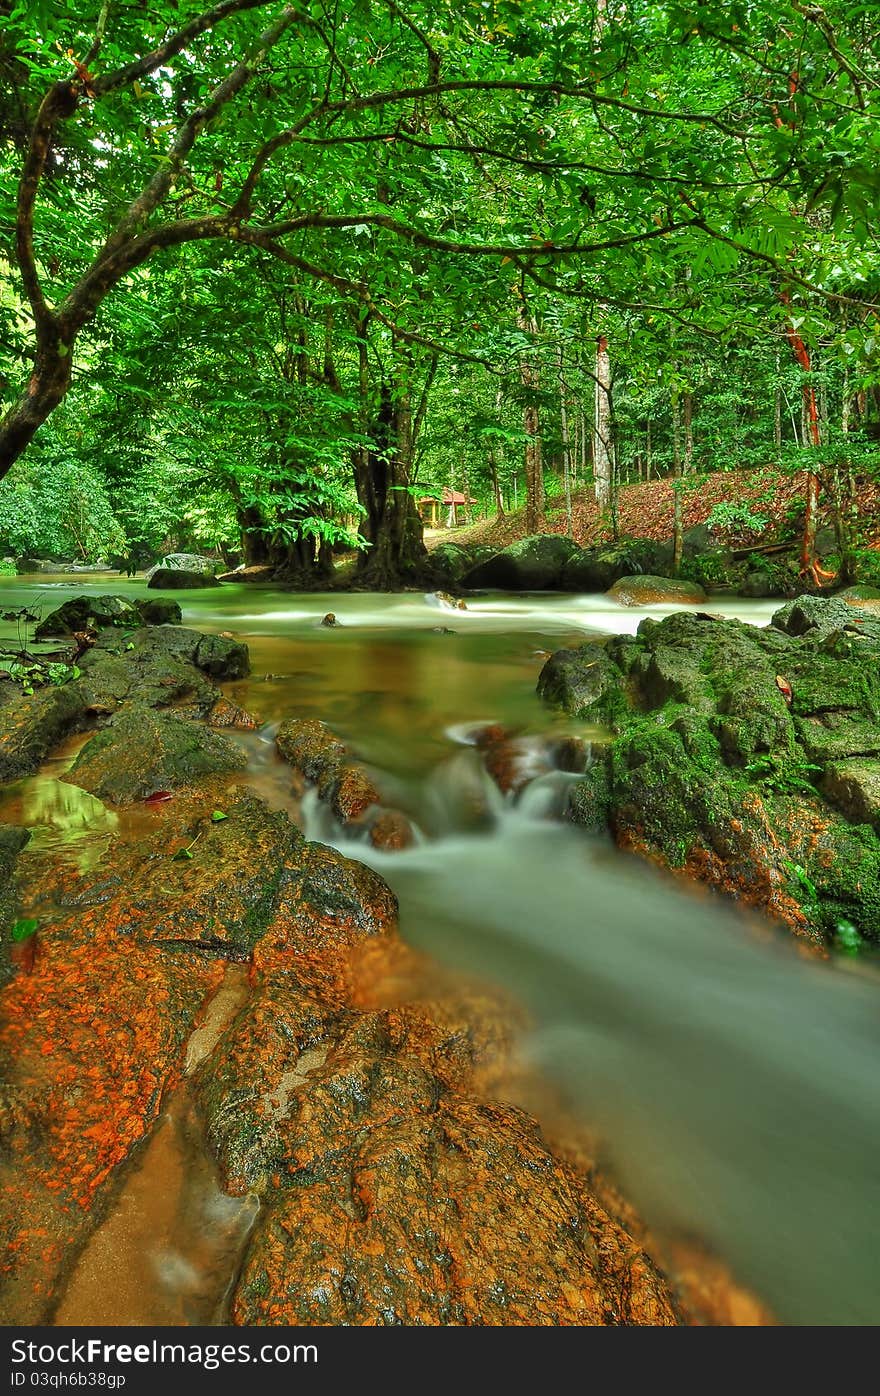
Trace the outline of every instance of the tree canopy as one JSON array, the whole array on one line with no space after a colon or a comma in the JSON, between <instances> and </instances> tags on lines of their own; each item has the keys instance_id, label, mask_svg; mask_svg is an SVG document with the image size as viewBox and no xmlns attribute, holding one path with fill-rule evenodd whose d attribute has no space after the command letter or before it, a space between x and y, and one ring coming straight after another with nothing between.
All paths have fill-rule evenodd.
<instances>
[{"instance_id":1,"label":"tree canopy","mask_svg":"<svg viewBox=\"0 0 880 1396\"><path fill-rule=\"evenodd\" d=\"M595 400L611 387L597 382L596 341L606 341L613 374L614 470L644 467L646 422L655 421L653 457L671 471L692 465L676 447L676 413L701 395L703 466L778 447L781 394L788 442L828 457L832 420L870 429L878 370L879 18L872 4L590 2L568 6L537 0L362 0L358 3L172 0L143 4L93 0L0 0L0 387L0 473L13 470L0 503L21 534L24 485L66 501L52 537L75 533L76 491L96 501L87 551L117 552L182 536L283 565L291 576L321 577L334 541L364 542L363 570L378 585L399 580L418 559L422 533L413 495L456 482L468 491L535 496L546 469L567 465L580 438L584 469L596 466ZM821 374L826 424L810 434Z\"/></svg>"}]
</instances>

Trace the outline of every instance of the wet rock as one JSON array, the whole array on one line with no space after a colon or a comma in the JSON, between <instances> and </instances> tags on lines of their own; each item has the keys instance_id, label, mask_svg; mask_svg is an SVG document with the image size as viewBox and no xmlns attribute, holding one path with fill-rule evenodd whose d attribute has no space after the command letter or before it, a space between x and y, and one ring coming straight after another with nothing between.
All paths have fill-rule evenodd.
<instances>
[{"instance_id":1,"label":"wet rock","mask_svg":"<svg viewBox=\"0 0 880 1396\"><path fill-rule=\"evenodd\" d=\"M242 770L247 762L245 753L226 738L201 725L184 720L174 715L157 713L148 709L126 708L111 718L109 725L89 740L64 778L102 799L121 804L144 798L159 790L172 790L214 773Z\"/></svg>"},{"instance_id":2,"label":"wet rock","mask_svg":"<svg viewBox=\"0 0 880 1396\"><path fill-rule=\"evenodd\" d=\"M127 599L111 595L97 597L83 596L71 598L43 619L35 628L35 639L40 640L49 637L72 635L77 632L113 626L127 628L141 625L144 619L139 609Z\"/></svg>"},{"instance_id":3,"label":"wet rock","mask_svg":"<svg viewBox=\"0 0 880 1396\"><path fill-rule=\"evenodd\" d=\"M438 1078L412 1059L346 1050L344 1044L313 1070L294 1116L279 1126L279 1165L288 1184L265 1199L233 1297L232 1317L238 1324L551 1324L669 1324L677 1321L662 1281L646 1257L597 1205L576 1173L550 1154L533 1122L511 1108L445 1095Z\"/></svg>"},{"instance_id":4,"label":"wet rock","mask_svg":"<svg viewBox=\"0 0 880 1396\"><path fill-rule=\"evenodd\" d=\"M457 598L445 591L437 591L426 596L426 601L430 604L436 605L444 609L464 611L468 609L466 601L462 598Z\"/></svg>"},{"instance_id":5,"label":"wet rock","mask_svg":"<svg viewBox=\"0 0 880 1396\"><path fill-rule=\"evenodd\" d=\"M581 719L611 728L613 738L570 795L569 817L596 832L604 822L620 844L759 906L811 939L833 938L839 920L850 920L866 939L877 939L880 925L880 845L874 825L875 759L880 757L880 624L835 599L803 597L783 607L768 630L687 612L641 624L637 634L558 653L547 663L539 681L539 693Z\"/></svg>"},{"instance_id":6,"label":"wet rock","mask_svg":"<svg viewBox=\"0 0 880 1396\"><path fill-rule=\"evenodd\" d=\"M182 613L179 603L168 597L135 601L135 605L144 623L150 625L180 624L182 620Z\"/></svg>"},{"instance_id":7,"label":"wet rock","mask_svg":"<svg viewBox=\"0 0 880 1396\"><path fill-rule=\"evenodd\" d=\"M321 721L314 719L293 719L282 723L276 735L276 746L280 755L309 782L316 785L319 798L327 804L338 821L345 826L361 825L373 814L378 818L382 802L381 795L364 767L351 759L345 745ZM388 811L401 821L399 828L409 823L404 816ZM382 846L392 847L390 842Z\"/></svg>"},{"instance_id":8,"label":"wet rock","mask_svg":"<svg viewBox=\"0 0 880 1396\"><path fill-rule=\"evenodd\" d=\"M324 628L332 628L338 626L339 623L335 613L329 612L325 614L320 623Z\"/></svg>"},{"instance_id":9,"label":"wet rock","mask_svg":"<svg viewBox=\"0 0 880 1396\"><path fill-rule=\"evenodd\" d=\"M20 695L0 708L0 781L11 781L33 771L64 738L84 723L86 716L86 705L77 684L69 684L62 687L40 690L32 696Z\"/></svg>"},{"instance_id":10,"label":"wet rock","mask_svg":"<svg viewBox=\"0 0 880 1396\"><path fill-rule=\"evenodd\" d=\"M455 630L445 626L436 626L431 628L431 633L443 635L453 635L457 633Z\"/></svg>"},{"instance_id":11,"label":"wet rock","mask_svg":"<svg viewBox=\"0 0 880 1396\"><path fill-rule=\"evenodd\" d=\"M397 851L411 847L416 840L411 822L400 811L386 810L379 814L370 827L369 838L373 847L387 851Z\"/></svg>"},{"instance_id":12,"label":"wet rock","mask_svg":"<svg viewBox=\"0 0 880 1396\"><path fill-rule=\"evenodd\" d=\"M219 729L231 729L251 731L256 730L262 725L259 719L238 705L223 697L219 697L204 718L211 727Z\"/></svg>"},{"instance_id":13,"label":"wet rock","mask_svg":"<svg viewBox=\"0 0 880 1396\"><path fill-rule=\"evenodd\" d=\"M30 831L17 826L0 824L0 988L8 980L10 972L11 930L18 917L18 898L13 882L13 874L18 856L30 839Z\"/></svg>"},{"instance_id":14,"label":"wet rock","mask_svg":"<svg viewBox=\"0 0 880 1396\"><path fill-rule=\"evenodd\" d=\"M635 576L626 576L616 581L607 594L609 599L626 606L639 606L659 603L700 604L706 601L706 594L703 588L695 582L648 574Z\"/></svg>"},{"instance_id":15,"label":"wet rock","mask_svg":"<svg viewBox=\"0 0 880 1396\"><path fill-rule=\"evenodd\" d=\"M171 568L162 566L154 569L147 576L147 586L151 589L194 589L219 586L221 582L211 573L186 570L182 568Z\"/></svg>"},{"instance_id":16,"label":"wet rock","mask_svg":"<svg viewBox=\"0 0 880 1396\"><path fill-rule=\"evenodd\" d=\"M462 576L461 585L468 589L494 589L518 591L537 591L559 589L565 564L576 550L577 545L569 538L554 534L532 536L516 541L484 562L478 564Z\"/></svg>"},{"instance_id":17,"label":"wet rock","mask_svg":"<svg viewBox=\"0 0 880 1396\"><path fill-rule=\"evenodd\" d=\"M821 787L824 796L854 824L871 824L880 831L880 760L860 760L829 764L826 768Z\"/></svg>"}]
</instances>

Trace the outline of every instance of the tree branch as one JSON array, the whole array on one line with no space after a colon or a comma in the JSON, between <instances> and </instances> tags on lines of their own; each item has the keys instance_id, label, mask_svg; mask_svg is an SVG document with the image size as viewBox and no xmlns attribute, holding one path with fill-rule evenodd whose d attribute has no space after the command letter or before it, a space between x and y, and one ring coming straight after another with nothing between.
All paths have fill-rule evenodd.
<instances>
[{"instance_id":1,"label":"tree branch","mask_svg":"<svg viewBox=\"0 0 880 1396\"><path fill-rule=\"evenodd\" d=\"M275 0L222 0L218 5L198 16L171 36L157 48L140 58L108 74L95 78L92 85L96 97L101 97L112 91L128 85L164 66L202 34L212 29L226 19L239 13L266 7Z\"/></svg>"}]
</instances>

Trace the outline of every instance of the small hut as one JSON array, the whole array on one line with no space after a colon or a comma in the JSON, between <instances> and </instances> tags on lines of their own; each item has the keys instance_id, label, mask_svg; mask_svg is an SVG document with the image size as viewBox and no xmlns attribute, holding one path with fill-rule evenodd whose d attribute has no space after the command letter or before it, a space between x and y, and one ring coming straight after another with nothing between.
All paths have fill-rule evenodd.
<instances>
[{"instance_id":1,"label":"small hut","mask_svg":"<svg viewBox=\"0 0 880 1396\"><path fill-rule=\"evenodd\" d=\"M442 525L446 527L455 527L459 526L458 509L469 507L472 502L466 495L445 486L440 496L426 496L417 500L417 508L424 523L429 527L435 529L441 526L441 513L445 512L445 520Z\"/></svg>"}]
</instances>

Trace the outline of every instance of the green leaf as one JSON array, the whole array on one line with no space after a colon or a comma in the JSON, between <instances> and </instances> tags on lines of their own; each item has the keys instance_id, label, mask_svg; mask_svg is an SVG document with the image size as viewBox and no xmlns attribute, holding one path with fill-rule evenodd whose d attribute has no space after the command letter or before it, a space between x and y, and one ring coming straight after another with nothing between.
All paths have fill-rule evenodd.
<instances>
[{"instance_id":1,"label":"green leaf","mask_svg":"<svg viewBox=\"0 0 880 1396\"><path fill-rule=\"evenodd\" d=\"M173 856L172 861L184 861L193 859L193 855L189 846L178 850Z\"/></svg>"},{"instance_id":2,"label":"green leaf","mask_svg":"<svg viewBox=\"0 0 880 1396\"><path fill-rule=\"evenodd\" d=\"M34 935L38 928L39 924L38 920L33 918L22 918L15 921L10 930L10 938L13 943L22 943Z\"/></svg>"},{"instance_id":3,"label":"green leaf","mask_svg":"<svg viewBox=\"0 0 880 1396\"><path fill-rule=\"evenodd\" d=\"M226 820L230 817L226 813L219 809L215 809L211 815L211 822L218 823Z\"/></svg>"}]
</instances>

